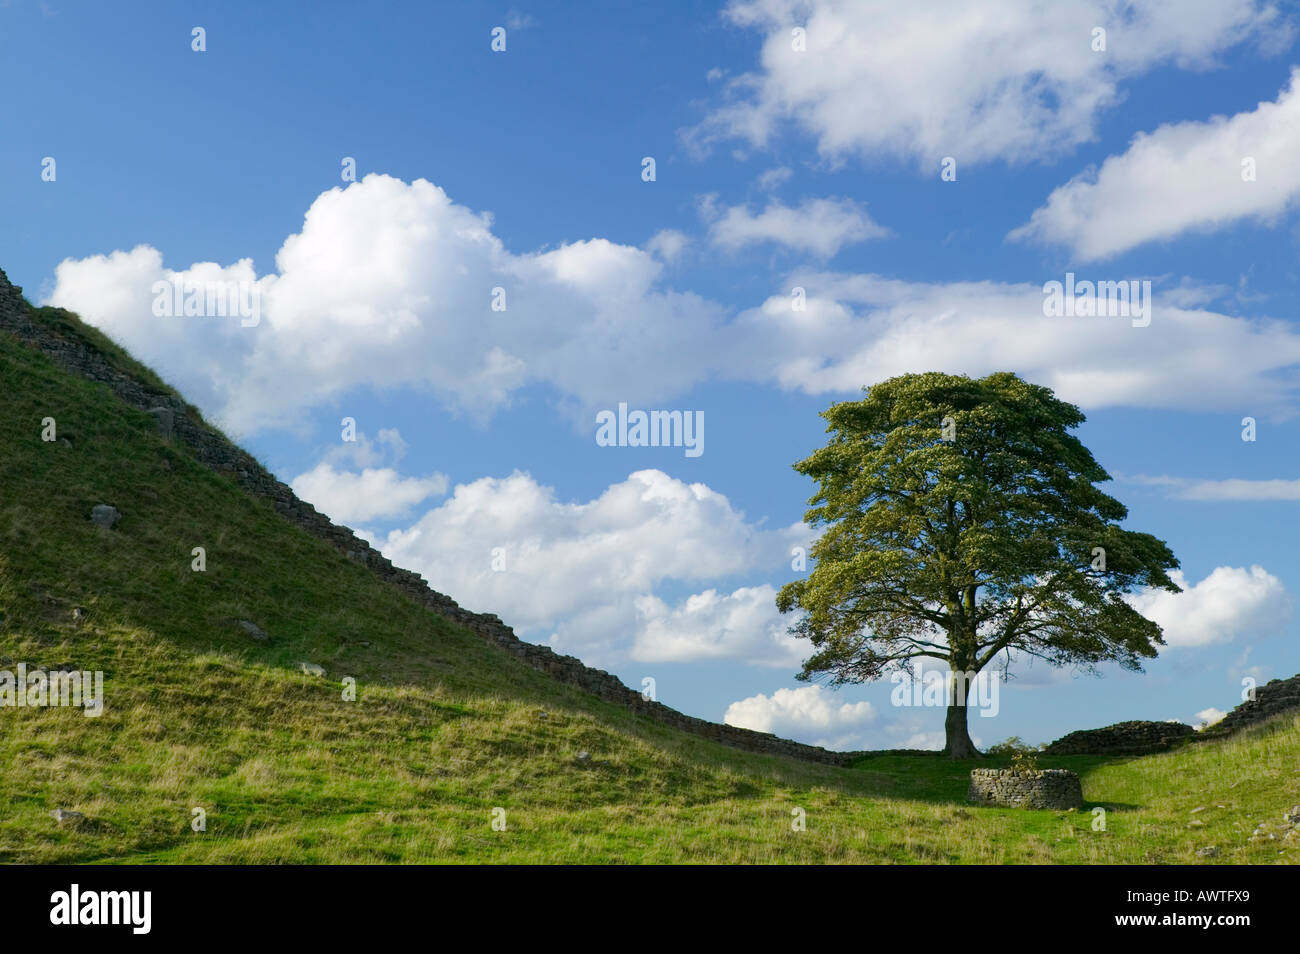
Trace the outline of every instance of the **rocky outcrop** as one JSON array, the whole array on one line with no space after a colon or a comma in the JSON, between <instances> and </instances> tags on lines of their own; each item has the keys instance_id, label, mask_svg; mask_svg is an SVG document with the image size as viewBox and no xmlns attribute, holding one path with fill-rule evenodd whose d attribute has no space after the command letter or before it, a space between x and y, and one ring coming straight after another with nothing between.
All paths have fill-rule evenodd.
<instances>
[{"instance_id":1,"label":"rocky outcrop","mask_svg":"<svg viewBox=\"0 0 1300 954\"><path fill-rule=\"evenodd\" d=\"M269 642L271 637L259 626L251 621L245 620L238 620L234 623L247 634L253 640L259 642Z\"/></svg>"},{"instance_id":2,"label":"rocky outcrop","mask_svg":"<svg viewBox=\"0 0 1300 954\"><path fill-rule=\"evenodd\" d=\"M1083 799L1080 778L1075 772L1061 769L1022 771L1011 769L973 769L967 799L976 804L1006 807L1063 810L1082 807Z\"/></svg>"},{"instance_id":3,"label":"rocky outcrop","mask_svg":"<svg viewBox=\"0 0 1300 954\"><path fill-rule=\"evenodd\" d=\"M100 504L92 508L90 518L93 523L105 529L111 529L120 521L120 514L113 506Z\"/></svg>"},{"instance_id":4,"label":"rocky outcrop","mask_svg":"<svg viewBox=\"0 0 1300 954\"><path fill-rule=\"evenodd\" d=\"M1164 751L1188 741L1194 733L1194 728L1183 723L1175 722L1127 721L1102 728L1072 732L1047 746L1043 752L1050 755L1138 755Z\"/></svg>"},{"instance_id":5,"label":"rocky outcrop","mask_svg":"<svg viewBox=\"0 0 1300 954\"><path fill-rule=\"evenodd\" d=\"M773 735L697 719L645 698L608 672L587 667L577 658L557 654L547 646L523 642L496 615L475 613L460 607L452 598L432 590L418 574L397 567L348 528L334 524L267 471L254 458L200 418L199 412L171 391L159 387L101 351L71 323L64 326L40 321L21 298L21 293L0 270L0 329L44 353L54 364L90 380L104 384L126 404L152 416L158 432L185 445L200 462L233 481L245 491L269 502L282 516L369 568L372 573L428 608L484 638L529 665L565 683L669 726L740 749L829 764L842 764L864 753L840 753L783 739Z\"/></svg>"},{"instance_id":6,"label":"rocky outcrop","mask_svg":"<svg viewBox=\"0 0 1300 954\"><path fill-rule=\"evenodd\" d=\"M176 412L172 408L164 407L157 407L149 410L148 412L154 419L159 434L165 438L170 438L173 431Z\"/></svg>"}]
</instances>

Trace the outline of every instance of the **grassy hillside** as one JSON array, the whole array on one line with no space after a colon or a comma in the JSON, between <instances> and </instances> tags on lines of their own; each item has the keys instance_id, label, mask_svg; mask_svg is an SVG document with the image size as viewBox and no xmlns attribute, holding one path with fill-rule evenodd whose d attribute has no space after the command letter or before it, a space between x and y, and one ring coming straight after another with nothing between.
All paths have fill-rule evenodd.
<instances>
[{"instance_id":1,"label":"grassy hillside","mask_svg":"<svg viewBox=\"0 0 1300 954\"><path fill-rule=\"evenodd\" d=\"M1143 759L1045 758L1042 765L1079 770L1088 804L1108 807L1106 831L1093 832L1091 814L973 808L964 803L970 765L931 757L879 756L839 769L738 752L664 727L561 685L414 603L158 436L151 419L0 332L0 669L64 664L105 673L105 711L98 719L70 709L0 708L0 862L407 862L484 861L955 862L1290 862L1300 853L1296 840L1249 840L1253 828L1300 802L1300 719L1284 718L1230 739ZM111 532L92 525L88 513L100 502L117 506L124 518ZM252 620L273 636L270 644L254 643L233 621ZM60 808L83 813L84 823L60 825L49 813ZM73 446L39 438L45 416ZM193 808L207 811L207 831L191 831ZM207 572L193 572L191 550L207 551ZM343 678L357 679L357 701L343 699ZM324 679L297 671L303 661L324 666ZM492 829L493 809L505 808L506 831ZM806 812L806 831L790 828L796 807ZM1221 849L1215 858L1195 854L1207 844Z\"/></svg>"}]
</instances>

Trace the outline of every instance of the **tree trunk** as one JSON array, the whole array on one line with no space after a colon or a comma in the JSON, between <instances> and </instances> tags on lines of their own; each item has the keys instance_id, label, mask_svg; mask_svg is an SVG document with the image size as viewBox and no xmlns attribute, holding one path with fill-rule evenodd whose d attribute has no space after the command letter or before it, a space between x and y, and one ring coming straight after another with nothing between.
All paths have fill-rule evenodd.
<instances>
[{"instance_id":1,"label":"tree trunk","mask_svg":"<svg viewBox=\"0 0 1300 954\"><path fill-rule=\"evenodd\" d=\"M969 737L967 722L969 681L956 672L949 674L949 703L945 723L945 732L946 742L943 754L953 759L964 759L979 758L980 754Z\"/></svg>"}]
</instances>

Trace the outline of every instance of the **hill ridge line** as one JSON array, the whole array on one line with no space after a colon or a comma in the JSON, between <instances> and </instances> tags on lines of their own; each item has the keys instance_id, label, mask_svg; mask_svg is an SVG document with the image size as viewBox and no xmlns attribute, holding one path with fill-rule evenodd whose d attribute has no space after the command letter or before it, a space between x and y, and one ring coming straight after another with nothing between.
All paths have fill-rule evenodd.
<instances>
[{"instance_id":1,"label":"hill ridge line","mask_svg":"<svg viewBox=\"0 0 1300 954\"><path fill-rule=\"evenodd\" d=\"M644 697L610 673L587 666L575 657L558 654L549 647L520 640L497 615L466 610L452 598L433 589L419 574L397 567L346 526L338 525L300 498L248 453L203 419L197 410L173 392L165 391L120 368L90 342L64 333L38 320L22 296L22 288L12 285L0 268L0 327L65 370L106 386L124 403L141 411L170 410L170 434L190 449L200 462L254 496L268 499L279 514L368 568L380 580L399 589L420 604L505 650L531 667L600 698L677 729L742 750L840 766L865 753L832 751L765 733L696 718Z\"/></svg>"}]
</instances>

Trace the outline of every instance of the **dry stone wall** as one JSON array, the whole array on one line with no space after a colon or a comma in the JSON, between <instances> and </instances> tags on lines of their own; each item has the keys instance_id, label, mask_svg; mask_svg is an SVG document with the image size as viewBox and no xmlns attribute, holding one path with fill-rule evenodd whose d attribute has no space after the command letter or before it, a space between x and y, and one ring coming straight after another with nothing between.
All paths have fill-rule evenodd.
<instances>
[{"instance_id":1,"label":"dry stone wall","mask_svg":"<svg viewBox=\"0 0 1300 954\"><path fill-rule=\"evenodd\" d=\"M369 568L378 578L402 590L419 603L475 633L531 666L565 683L664 724L738 749L828 764L842 764L860 754L835 752L759 732L693 718L655 701L649 701L608 672L585 666L580 660L522 640L496 615L470 612L445 595L432 590L420 575L397 567L348 528L333 524L327 517L296 497L290 488L265 470L253 457L203 421L190 405L126 372L80 336L36 320L17 289L0 270L0 329L37 349L62 368L107 386L124 402L153 416L160 432L186 445L200 462L229 478L248 493L267 499L280 514Z\"/></svg>"},{"instance_id":2,"label":"dry stone wall","mask_svg":"<svg viewBox=\"0 0 1300 954\"><path fill-rule=\"evenodd\" d=\"M1083 801L1080 777L1072 771L1055 769L1020 772L1010 769L972 769L968 798L971 802L984 805L1038 809L1068 809L1082 807Z\"/></svg>"},{"instance_id":3,"label":"dry stone wall","mask_svg":"<svg viewBox=\"0 0 1300 954\"><path fill-rule=\"evenodd\" d=\"M1044 751L1050 755L1137 755L1164 751L1188 741L1194 734L1193 726L1178 722L1126 721L1102 728L1072 732L1048 745Z\"/></svg>"},{"instance_id":4,"label":"dry stone wall","mask_svg":"<svg viewBox=\"0 0 1300 954\"><path fill-rule=\"evenodd\" d=\"M1212 738L1221 736L1281 714L1300 710L1300 674L1284 680L1273 680L1255 689L1255 699L1244 701L1236 707L1222 720L1201 733L1202 738Z\"/></svg>"},{"instance_id":5,"label":"dry stone wall","mask_svg":"<svg viewBox=\"0 0 1300 954\"><path fill-rule=\"evenodd\" d=\"M1190 741L1204 741L1222 737L1247 727L1287 713L1300 712L1300 674L1284 680L1273 680L1255 689L1255 698L1244 701L1236 707L1221 721L1198 733L1189 725L1177 722L1128 721L1099 729L1077 731L1062 737L1045 748L1044 753L1051 755L1138 755L1164 751Z\"/></svg>"}]
</instances>

